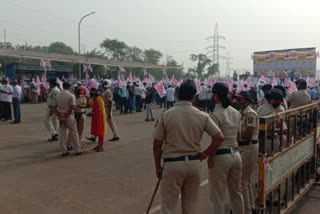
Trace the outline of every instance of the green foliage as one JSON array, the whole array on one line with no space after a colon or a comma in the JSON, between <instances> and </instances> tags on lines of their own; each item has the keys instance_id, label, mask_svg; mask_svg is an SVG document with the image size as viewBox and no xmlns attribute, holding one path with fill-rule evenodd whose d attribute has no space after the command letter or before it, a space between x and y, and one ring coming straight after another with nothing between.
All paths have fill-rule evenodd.
<instances>
[{"instance_id":1,"label":"green foliage","mask_svg":"<svg viewBox=\"0 0 320 214\"><path fill-rule=\"evenodd\" d=\"M179 79L183 77L182 72L182 70L180 69L167 69L167 71L166 71L168 76L171 77L172 77L173 74L175 77L175 79ZM180 67L177 62L176 62L172 56L168 56L167 58L167 62L166 65L172 67Z\"/></svg>"},{"instance_id":2,"label":"green foliage","mask_svg":"<svg viewBox=\"0 0 320 214\"><path fill-rule=\"evenodd\" d=\"M192 69L189 69L188 72L190 71L192 75L196 75L197 78L203 78L205 75L206 67L208 67L211 63L211 61L206 55L202 54L191 54L190 57L190 59L194 62L198 64Z\"/></svg>"},{"instance_id":3,"label":"green foliage","mask_svg":"<svg viewBox=\"0 0 320 214\"><path fill-rule=\"evenodd\" d=\"M108 39L106 38L100 45L100 47L104 49L107 56L108 57L114 60L124 60L127 55L127 51L129 47L127 46L125 42L121 41L119 41L116 39Z\"/></svg>"},{"instance_id":4,"label":"green foliage","mask_svg":"<svg viewBox=\"0 0 320 214\"><path fill-rule=\"evenodd\" d=\"M214 75L220 74L219 73L219 68L218 64L214 64L210 65L207 69L207 73L203 76L206 78L211 77Z\"/></svg>"},{"instance_id":5,"label":"green foliage","mask_svg":"<svg viewBox=\"0 0 320 214\"><path fill-rule=\"evenodd\" d=\"M144 62L158 65L163 55L160 51L153 49L148 49L144 50L134 46L128 46L124 41L120 41L116 39L110 39L106 38L100 45L102 51L95 49L89 52L84 53L85 56L103 58L117 60L123 60L135 62ZM10 43L0 43L0 48L9 48L19 50L26 50L47 53L45 52L52 53L63 54L68 55L77 54L71 47L62 42L54 42L47 46L34 46L26 44L22 45L18 44L14 46ZM98 74L102 78L112 78L116 79L118 74L118 68L116 67L105 68L104 66L96 65L91 65L94 71L93 73L89 72L90 76L96 75L97 78ZM125 68L126 70L125 76L127 79L131 70L132 75L144 79L143 68ZM0 62L2 66L0 70L4 71L4 66L13 63L19 63L20 59L9 57L0 57ZM170 78L173 74L176 79L182 78L182 73L180 69L167 69L167 73ZM162 79L163 77L162 69L147 69L156 79ZM168 56L166 66L179 67L178 63L172 58L174 57ZM23 64L31 64L38 65L40 60L31 59L24 59ZM79 64L72 64L72 69L74 76L78 76L79 72ZM70 63L60 62L56 62L52 62L53 67L58 65L61 66L66 66L71 65ZM80 74L84 77L84 73Z\"/></svg>"},{"instance_id":6,"label":"green foliage","mask_svg":"<svg viewBox=\"0 0 320 214\"><path fill-rule=\"evenodd\" d=\"M14 45L13 47L12 43L8 42L4 43L5 42L0 42L0 48L3 48L14 49Z\"/></svg>"},{"instance_id":7,"label":"green foliage","mask_svg":"<svg viewBox=\"0 0 320 214\"><path fill-rule=\"evenodd\" d=\"M159 65L159 62L162 56L162 53L159 51L152 49L146 49L148 50L144 50L143 55L144 53L144 61L149 63L157 65L158 63Z\"/></svg>"},{"instance_id":8,"label":"green foliage","mask_svg":"<svg viewBox=\"0 0 320 214\"><path fill-rule=\"evenodd\" d=\"M62 42L54 42L50 44L47 51L49 52L47 53L53 53L69 55L75 54L75 53L71 47L67 45Z\"/></svg>"},{"instance_id":9,"label":"green foliage","mask_svg":"<svg viewBox=\"0 0 320 214\"><path fill-rule=\"evenodd\" d=\"M135 46L131 47L128 47L127 52L126 60L136 62L143 62L143 50Z\"/></svg>"}]
</instances>

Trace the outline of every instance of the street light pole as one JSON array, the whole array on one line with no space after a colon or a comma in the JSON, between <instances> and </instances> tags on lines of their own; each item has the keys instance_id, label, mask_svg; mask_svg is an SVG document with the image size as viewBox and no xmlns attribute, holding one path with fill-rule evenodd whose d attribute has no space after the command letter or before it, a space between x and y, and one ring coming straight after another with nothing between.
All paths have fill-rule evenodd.
<instances>
[{"instance_id":1,"label":"street light pole","mask_svg":"<svg viewBox=\"0 0 320 214\"><path fill-rule=\"evenodd\" d=\"M78 27L78 51L80 57L80 25L83 19L95 13L96 12L92 12L82 17L79 22ZM81 80L81 65L79 62L79 80Z\"/></svg>"}]
</instances>

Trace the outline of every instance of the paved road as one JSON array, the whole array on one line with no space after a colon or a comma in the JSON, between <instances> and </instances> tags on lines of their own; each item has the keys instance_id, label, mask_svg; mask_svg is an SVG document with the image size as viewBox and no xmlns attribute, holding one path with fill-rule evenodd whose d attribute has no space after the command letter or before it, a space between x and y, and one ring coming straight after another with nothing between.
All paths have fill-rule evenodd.
<instances>
[{"instance_id":1,"label":"paved road","mask_svg":"<svg viewBox=\"0 0 320 214\"><path fill-rule=\"evenodd\" d=\"M151 135L154 123L144 121L144 113L138 113L127 115L120 115L115 112L115 119L122 139L117 142L106 142L105 152L96 153L91 150L95 145L82 139L82 145L85 151L85 155L62 157L61 158L58 143L47 143L48 134L42 123L46 105L40 104L23 104L22 109L22 124L12 125L0 121L0 213L13 214L32 214L36 213L51 214L105 214L144 213L156 183L152 153L152 139ZM203 163L202 171L203 179L201 190L199 213L209 213L209 200L206 165ZM295 214L304 213L309 207L318 206L317 201L320 197L320 190L317 186L310 194L301 206L304 209L296 209ZM159 213L159 198L156 197L152 213ZM85 135L89 135L90 121L87 119ZM205 133L202 144L207 145L209 141L209 137ZM161 114L161 109L155 108L156 117ZM110 132L106 138L108 139L112 137ZM320 213L311 211L308 213Z\"/></svg>"},{"instance_id":2,"label":"paved road","mask_svg":"<svg viewBox=\"0 0 320 214\"><path fill-rule=\"evenodd\" d=\"M309 191L297 204L292 214L319 214L320 212L320 188L319 184L315 184Z\"/></svg>"},{"instance_id":3,"label":"paved road","mask_svg":"<svg viewBox=\"0 0 320 214\"><path fill-rule=\"evenodd\" d=\"M58 143L47 143L48 134L42 122L45 109L45 105L39 104L23 104L22 109L22 123L16 125L0 122L0 134L1 138L0 147L0 203L1 213L21 213L25 214L44 213L61 214L112 213L135 213L140 214L144 213L156 183L152 153L152 131L155 123L144 121L145 113L140 113L125 115L115 114L115 119L122 139L117 142L106 142L105 152L96 153L91 150L95 145L82 139L82 145L85 151L85 155L62 157L61 158ZM206 169L204 164L203 171L203 184L201 196L203 204L198 213L208 213L208 203L209 199L206 181ZM90 120L87 120L85 134L89 136ZM158 210L159 199L156 197L154 213ZM156 116L161 114L161 109L155 109ZM208 135L204 137L203 141L209 142ZM109 132L107 139L112 137Z\"/></svg>"}]
</instances>

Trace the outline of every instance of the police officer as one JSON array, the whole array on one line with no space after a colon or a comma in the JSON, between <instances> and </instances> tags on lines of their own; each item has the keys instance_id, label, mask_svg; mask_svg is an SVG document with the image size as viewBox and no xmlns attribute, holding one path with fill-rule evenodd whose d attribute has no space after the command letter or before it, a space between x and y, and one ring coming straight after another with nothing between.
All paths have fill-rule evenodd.
<instances>
[{"instance_id":1,"label":"police officer","mask_svg":"<svg viewBox=\"0 0 320 214\"><path fill-rule=\"evenodd\" d=\"M260 106L264 105L267 101L267 99L272 89L272 85L271 84L267 84L263 86L262 86L261 90L262 90L264 96L261 101L260 100L258 105Z\"/></svg>"},{"instance_id":2,"label":"police officer","mask_svg":"<svg viewBox=\"0 0 320 214\"><path fill-rule=\"evenodd\" d=\"M304 79L300 79L296 82L298 82L297 87L298 87L298 91L295 92L290 95L286 101L287 101L288 105L290 105L290 109L296 108L301 106L306 105L312 102L311 99L311 98L306 89L307 89L307 84L305 80Z\"/></svg>"},{"instance_id":3,"label":"police officer","mask_svg":"<svg viewBox=\"0 0 320 214\"><path fill-rule=\"evenodd\" d=\"M109 125L113 133L113 138L109 141L117 141L120 139L119 136L116 125L115 125L112 114L112 106L113 94L111 90L110 91L111 85L111 81L107 79L105 80L103 85L105 89L103 93L102 92L102 96L105 102L105 105L107 117L107 122Z\"/></svg>"},{"instance_id":4,"label":"police officer","mask_svg":"<svg viewBox=\"0 0 320 214\"><path fill-rule=\"evenodd\" d=\"M221 214L225 213L225 206L226 190L228 186L232 211L235 214L244 214L244 207L241 186L241 179L242 165L240 153L238 151L237 136L241 129L241 116L239 112L231 106L228 97L229 90L227 85L223 83L217 83L212 87L213 98L216 104L214 112L210 115L222 131L224 136L224 140L213 155L208 157L210 197L214 214Z\"/></svg>"},{"instance_id":5,"label":"police officer","mask_svg":"<svg viewBox=\"0 0 320 214\"><path fill-rule=\"evenodd\" d=\"M177 213L177 207L179 203L179 195L181 192L182 210L182 214L198 214L197 206L198 202L198 195L201 181L200 179L201 165L200 160L205 159L208 155L212 156L212 152L219 146L223 139L223 135L220 130L207 113L202 112L196 108L192 106L196 96L196 86L193 80L187 79L181 85L179 91L179 101L176 106L164 112L156 125L153 135L154 139L153 148L156 172L158 179L162 174L161 189L161 214L168 214ZM212 138L212 144L202 153L200 142L204 131ZM161 158L163 158L163 168L161 165Z\"/></svg>"},{"instance_id":6,"label":"police officer","mask_svg":"<svg viewBox=\"0 0 320 214\"><path fill-rule=\"evenodd\" d=\"M47 140L50 142L57 141L58 139L58 135L59 123L57 118L55 114L54 113L55 100L56 96L60 94L60 90L57 86L56 80L54 79L50 80L49 79L50 94L49 92L47 102L48 108L45 117L44 123L49 132L51 137Z\"/></svg>"},{"instance_id":7,"label":"police officer","mask_svg":"<svg viewBox=\"0 0 320 214\"><path fill-rule=\"evenodd\" d=\"M284 107L281 105L285 102L283 102L283 95L280 89L272 89L271 93L266 97L266 101L262 106L258 107L257 111L259 118L271 115L275 115L277 113L285 111ZM272 139L273 137L276 143L274 149L275 151L279 150L280 143L277 135L276 134L272 135L271 130L272 126L266 126L270 128L267 136L266 147L267 153L271 153L271 145ZM284 122L281 124L277 124L277 128L281 125L285 126Z\"/></svg>"},{"instance_id":8,"label":"police officer","mask_svg":"<svg viewBox=\"0 0 320 214\"><path fill-rule=\"evenodd\" d=\"M63 153L61 154L64 156L69 154L66 144L67 142L67 130L68 128L70 142L72 145L75 151L75 155L79 155L82 153L78 134L76 121L73 112L76 107L75 96L69 92L71 86L68 82L64 82L63 85L63 91L58 95L57 95L55 103L54 111L57 116L60 123L60 146Z\"/></svg>"},{"instance_id":9,"label":"police officer","mask_svg":"<svg viewBox=\"0 0 320 214\"><path fill-rule=\"evenodd\" d=\"M79 140L81 141L85 123L86 119L86 105L87 107L86 97L80 94L82 90L81 87L76 87L74 90L76 105L75 111L74 113L77 124L77 128L79 136Z\"/></svg>"},{"instance_id":10,"label":"police officer","mask_svg":"<svg viewBox=\"0 0 320 214\"><path fill-rule=\"evenodd\" d=\"M238 94L237 101L239 103L241 116L241 129L240 138L238 142L240 155L242 160L242 172L241 183L243 199L244 199L245 214L250 214L254 211L255 207L255 200L253 192L252 186L253 173L256 172L255 168L257 164L258 154L258 146L259 124L259 118L257 114L250 106L254 101L250 93L246 91L243 91Z\"/></svg>"}]
</instances>

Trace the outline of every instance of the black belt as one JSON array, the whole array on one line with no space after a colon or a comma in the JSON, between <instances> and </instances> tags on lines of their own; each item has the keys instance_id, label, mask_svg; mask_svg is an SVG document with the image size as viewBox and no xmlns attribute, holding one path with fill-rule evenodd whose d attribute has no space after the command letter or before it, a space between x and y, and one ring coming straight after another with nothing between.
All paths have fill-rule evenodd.
<instances>
[{"instance_id":1,"label":"black belt","mask_svg":"<svg viewBox=\"0 0 320 214\"><path fill-rule=\"evenodd\" d=\"M276 137L276 135L272 136L267 136L267 139L272 140L270 139L275 139Z\"/></svg>"},{"instance_id":2,"label":"black belt","mask_svg":"<svg viewBox=\"0 0 320 214\"><path fill-rule=\"evenodd\" d=\"M164 162L172 162L181 161L185 161L186 159L186 157L188 157L189 160L200 160L200 155L189 155L189 156L182 156L174 158L164 158Z\"/></svg>"},{"instance_id":3,"label":"black belt","mask_svg":"<svg viewBox=\"0 0 320 214\"><path fill-rule=\"evenodd\" d=\"M234 147L232 148L228 148L220 149L216 151L216 155L221 155L228 154L232 153L231 149L232 150L234 151L232 152L238 152L238 147Z\"/></svg>"},{"instance_id":4,"label":"black belt","mask_svg":"<svg viewBox=\"0 0 320 214\"><path fill-rule=\"evenodd\" d=\"M249 141L239 141L238 144L240 146L253 145L258 143L258 141L256 140L253 140Z\"/></svg>"}]
</instances>

